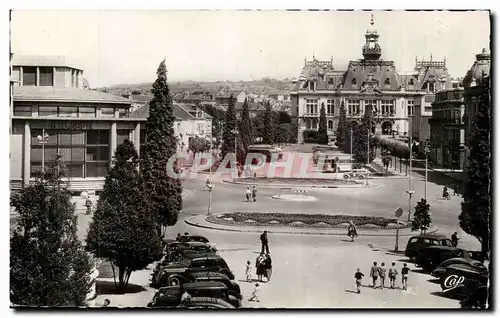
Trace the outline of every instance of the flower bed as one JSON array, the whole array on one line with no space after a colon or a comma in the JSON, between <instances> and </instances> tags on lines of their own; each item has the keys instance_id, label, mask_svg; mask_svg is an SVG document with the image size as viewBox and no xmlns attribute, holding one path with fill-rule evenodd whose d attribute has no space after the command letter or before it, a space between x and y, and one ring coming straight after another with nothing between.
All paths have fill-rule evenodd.
<instances>
[{"instance_id":1,"label":"flower bed","mask_svg":"<svg viewBox=\"0 0 500 318\"><path fill-rule=\"evenodd\" d=\"M208 216L206 220L211 223L227 225L240 225L286 227L303 227L326 228L347 228L351 220L355 224L357 228L364 229L384 229L391 230L396 228L396 219L372 216L333 215L319 214L298 214L276 213L233 212ZM408 228L409 224L400 222L400 228Z\"/></svg>"},{"instance_id":2,"label":"flower bed","mask_svg":"<svg viewBox=\"0 0 500 318\"><path fill-rule=\"evenodd\" d=\"M260 177L254 178L242 178L238 179L238 182L245 183L279 184L317 184L340 185L356 185L360 183L353 180L338 179L316 178L288 178L276 177L272 178Z\"/></svg>"}]
</instances>

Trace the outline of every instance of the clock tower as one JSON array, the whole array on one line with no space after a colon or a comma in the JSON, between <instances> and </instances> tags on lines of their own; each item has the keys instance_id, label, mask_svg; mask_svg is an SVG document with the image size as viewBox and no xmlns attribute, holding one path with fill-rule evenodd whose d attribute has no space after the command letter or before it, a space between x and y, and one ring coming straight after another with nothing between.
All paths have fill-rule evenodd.
<instances>
[{"instance_id":1,"label":"clock tower","mask_svg":"<svg viewBox=\"0 0 500 318\"><path fill-rule=\"evenodd\" d=\"M372 12L371 17L370 25L365 35L366 42L363 48L363 55L365 60L378 60L381 55L381 49L378 43L379 36L377 31L374 26L374 18Z\"/></svg>"}]
</instances>

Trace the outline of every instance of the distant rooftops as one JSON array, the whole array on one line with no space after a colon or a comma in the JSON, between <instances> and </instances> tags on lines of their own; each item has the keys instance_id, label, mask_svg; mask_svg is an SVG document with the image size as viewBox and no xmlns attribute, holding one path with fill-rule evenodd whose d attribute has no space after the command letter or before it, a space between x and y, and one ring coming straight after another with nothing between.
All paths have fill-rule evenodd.
<instances>
[{"instance_id":1,"label":"distant rooftops","mask_svg":"<svg viewBox=\"0 0 500 318\"><path fill-rule=\"evenodd\" d=\"M12 65L14 66L51 67L66 67L75 69L83 71L83 69L76 64L75 61L68 60L65 56L53 56L45 55L47 56L39 55L34 56L26 55L20 55L14 54L12 58Z\"/></svg>"}]
</instances>

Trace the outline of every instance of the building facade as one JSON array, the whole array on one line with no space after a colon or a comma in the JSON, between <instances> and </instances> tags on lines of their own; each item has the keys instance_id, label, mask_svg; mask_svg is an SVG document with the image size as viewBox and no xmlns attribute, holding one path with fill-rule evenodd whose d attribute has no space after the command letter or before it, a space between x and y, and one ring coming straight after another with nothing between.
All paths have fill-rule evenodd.
<instances>
[{"instance_id":1,"label":"building facade","mask_svg":"<svg viewBox=\"0 0 500 318\"><path fill-rule=\"evenodd\" d=\"M305 131L318 130L320 108L324 104L327 117L327 124L328 134L332 140L338 125L340 107L343 103L346 110L348 122L354 127L361 122L366 105L371 105L374 110L374 125L371 129L373 133L385 135L406 135L412 132L418 140L423 131L429 124L420 122L422 117L431 116L432 110L431 105L435 91L451 87L451 80L446 68L446 61L432 61L416 60L414 73L410 74L397 74L394 61L388 61L381 59L382 51L378 41L380 36L374 26L373 14L365 36L365 43L362 49L363 59L350 61L346 70L335 70L333 66L333 58L329 61L319 61L313 55L313 61L304 61L304 66L298 80L295 84L294 90L290 93L292 101L292 117L297 119L299 128L298 141L303 142ZM420 116L416 121L413 117L416 113ZM410 125L413 118L413 124L413 130Z\"/></svg>"},{"instance_id":2,"label":"building facade","mask_svg":"<svg viewBox=\"0 0 500 318\"><path fill-rule=\"evenodd\" d=\"M471 68L467 73L463 81L464 91L465 113L463 119L465 126L465 156L467 160L469 154L467 137L470 135L472 127L472 121L474 120L474 116L478 110L478 97L482 95L485 88L490 86L490 78L491 58L490 53L487 49L483 49L482 52L476 55L476 60ZM464 169L464 181L468 175L466 169Z\"/></svg>"},{"instance_id":3,"label":"building facade","mask_svg":"<svg viewBox=\"0 0 500 318\"><path fill-rule=\"evenodd\" d=\"M35 171L40 171L55 155L60 154L68 169L68 173L71 180L70 189L74 191L95 190L102 188L105 174L109 167L111 157L119 143L126 139L133 140L139 149L140 122L129 117L130 101L121 97L84 88L83 70L66 63L65 57L29 56L13 56L12 63L12 77L16 82L13 88L13 104L11 146L11 165L10 169L11 187L15 189L29 183ZM45 140L40 136L47 136Z\"/></svg>"},{"instance_id":4,"label":"building facade","mask_svg":"<svg viewBox=\"0 0 500 318\"><path fill-rule=\"evenodd\" d=\"M465 126L463 121L463 117L465 112L464 97L464 88L453 88L455 89L442 90L436 93L435 101L432 104L432 117L429 121L430 125L430 144L431 151L428 158L438 166L450 169L463 169L465 164Z\"/></svg>"}]
</instances>

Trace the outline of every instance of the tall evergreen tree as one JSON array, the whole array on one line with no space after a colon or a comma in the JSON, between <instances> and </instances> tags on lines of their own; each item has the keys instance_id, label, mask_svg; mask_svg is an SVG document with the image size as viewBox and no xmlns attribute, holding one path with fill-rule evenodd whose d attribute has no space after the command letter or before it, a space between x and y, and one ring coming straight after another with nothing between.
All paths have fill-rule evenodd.
<instances>
[{"instance_id":1,"label":"tall evergreen tree","mask_svg":"<svg viewBox=\"0 0 500 318\"><path fill-rule=\"evenodd\" d=\"M321 104L319 121L318 138L318 142L321 144L327 145L328 143L327 121L326 116L326 112L324 103Z\"/></svg>"},{"instance_id":2,"label":"tall evergreen tree","mask_svg":"<svg viewBox=\"0 0 500 318\"><path fill-rule=\"evenodd\" d=\"M97 257L109 260L112 265L116 288L123 292L127 285L132 272L146 268L152 262L160 259L162 255L161 241L156 230L156 222L151 203L147 194L149 190L138 170L139 158L136 150L132 142L125 140L123 144L118 146L113 159L113 167L107 175L94 217L89 227L86 248ZM116 281L114 266L118 267L118 285Z\"/></svg>"},{"instance_id":3,"label":"tall evergreen tree","mask_svg":"<svg viewBox=\"0 0 500 318\"><path fill-rule=\"evenodd\" d=\"M91 286L91 280L90 275L94 265L77 237L77 219L74 205L71 201L71 194L61 178L66 176L66 170L59 155L54 160L50 161L44 175L38 173L34 183L24 187L17 193L12 194L11 203L19 214L10 241L10 290L11 302L16 305L27 306L68 306L73 307L86 305L86 298Z\"/></svg>"},{"instance_id":4,"label":"tall evergreen tree","mask_svg":"<svg viewBox=\"0 0 500 318\"><path fill-rule=\"evenodd\" d=\"M345 149L344 144L347 138L346 134L349 134L347 122L346 111L343 100L342 102L339 111L339 120L337 129L336 134L336 144L339 149Z\"/></svg>"},{"instance_id":5,"label":"tall evergreen tree","mask_svg":"<svg viewBox=\"0 0 500 318\"><path fill-rule=\"evenodd\" d=\"M271 106L269 100L266 104L265 114L264 121L263 140L263 144L273 144L274 140L274 125L273 114Z\"/></svg>"},{"instance_id":6,"label":"tall evergreen tree","mask_svg":"<svg viewBox=\"0 0 500 318\"><path fill-rule=\"evenodd\" d=\"M227 111L223 128L223 141L221 151L222 158L224 159L228 153L234 153L235 149L235 141L238 135L234 133L237 127L237 122L235 110L235 100L232 94L231 94Z\"/></svg>"},{"instance_id":7,"label":"tall evergreen tree","mask_svg":"<svg viewBox=\"0 0 500 318\"><path fill-rule=\"evenodd\" d=\"M244 150L245 154L248 153L248 147L253 144L254 137L252 120L250 116L250 112L247 98L246 97L243 106L241 119L240 124L240 132L241 140Z\"/></svg>"},{"instance_id":8,"label":"tall evergreen tree","mask_svg":"<svg viewBox=\"0 0 500 318\"><path fill-rule=\"evenodd\" d=\"M168 175L167 168L168 160L176 153L177 147L177 139L175 135L173 126L175 121L174 108L167 81L167 71L164 59L160 64L157 70L157 80L154 82L152 91L153 97L149 104L149 115L146 125L146 143L144 146L144 157L141 164L142 172L150 192L151 199L157 216L158 231L161 232L161 226L165 226L174 225L177 221L179 211L182 209L182 185L181 180L172 178Z\"/></svg>"},{"instance_id":9,"label":"tall evergreen tree","mask_svg":"<svg viewBox=\"0 0 500 318\"><path fill-rule=\"evenodd\" d=\"M430 206L423 197L416 205L411 226L411 230L414 231L420 230L422 234L426 234L425 233L430 226L431 225Z\"/></svg>"},{"instance_id":10,"label":"tall evergreen tree","mask_svg":"<svg viewBox=\"0 0 500 318\"><path fill-rule=\"evenodd\" d=\"M372 120L372 109L371 105L365 105L365 111L364 116L362 120L362 124L358 126L354 134L353 138L353 159L358 163L367 163L368 142L371 134ZM370 147L370 155L369 162L373 161L375 157L374 147Z\"/></svg>"},{"instance_id":11,"label":"tall evergreen tree","mask_svg":"<svg viewBox=\"0 0 500 318\"><path fill-rule=\"evenodd\" d=\"M492 178L491 169L491 135L492 131L491 112L491 100L489 83L487 83L482 94L478 98L478 104L477 113L473 115L472 128L468 137L469 155L467 169L467 177L461 206L462 210L459 219L461 228L467 233L477 238L481 244L481 256L482 260L486 259L487 255L490 250L491 242L491 182Z\"/></svg>"}]
</instances>

